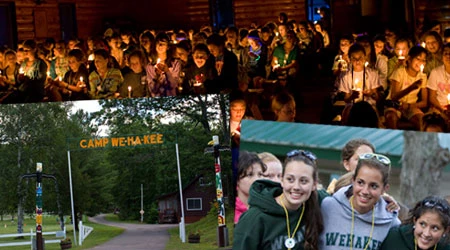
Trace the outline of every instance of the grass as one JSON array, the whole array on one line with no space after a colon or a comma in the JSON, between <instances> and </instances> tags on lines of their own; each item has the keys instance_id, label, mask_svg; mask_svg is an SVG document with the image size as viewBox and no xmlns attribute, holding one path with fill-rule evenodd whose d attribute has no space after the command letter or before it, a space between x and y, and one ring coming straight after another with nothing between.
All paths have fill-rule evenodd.
<instances>
[{"instance_id":1,"label":"grass","mask_svg":"<svg viewBox=\"0 0 450 250\"><path fill-rule=\"evenodd\" d=\"M166 250L176 250L180 249L187 250L203 250L230 249L232 245L233 231L234 225L233 221L234 217L234 211L228 211L233 209L228 209L226 214L226 223L228 231L229 241L229 246L225 248L219 248L217 240L217 228L218 224L217 219L217 214L213 213L210 213L199 221L188 225L186 225L186 243L182 243L179 236L179 227L169 229L170 237L168 244L166 246ZM189 233L194 233L200 231L200 243L188 243L188 237Z\"/></svg>"},{"instance_id":2,"label":"grass","mask_svg":"<svg viewBox=\"0 0 450 250\"><path fill-rule=\"evenodd\" d=\"M86 221L83 221L84 225L93 227L94 229L91 233L85 240L82 246L75 246L73 238L73 229L72 225L66 224L66 233L67 237L71 238L73 245L72 249L85 249L94 247L103 243L122 233L124 229L97 224ZM43 225L43 232L59 231L60 229L55 216L44 216L42 225ZM5 221L0 221L0 234L10 234L17 233L17 222ZM35 237L35 219L29 218L24 220L24 232L29 232L32 228L34 233L33 237ZM13 238L0 238L0 243L6 242L23 241L30 241L30 237L24 237L26 238L18 240ZM53 243L55 244L45 244L45 250L59 250L60 248L59 244ZM25 246L7 247L8 250L27 250L31 248L29 244ZM47 240L56 239L54 236L46 236L43 237ZM1 249L7 249L5 248L0 248Z\"/></svg>"}]
</instances>

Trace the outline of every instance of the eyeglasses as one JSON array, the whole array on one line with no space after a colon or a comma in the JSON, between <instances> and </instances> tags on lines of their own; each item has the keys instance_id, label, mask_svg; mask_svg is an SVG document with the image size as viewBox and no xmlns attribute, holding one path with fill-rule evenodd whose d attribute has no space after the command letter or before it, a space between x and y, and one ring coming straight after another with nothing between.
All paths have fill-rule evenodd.
<instances>
[{"instance_id":1,"label":"eyeglasses","mask_svg":"<svg viewBox=\"0 0 450 250\"><path fill-rule=\"evenodd\" d=\"M366 159L374 159L374 158L379 162L388 167L392 166L391 165L391 162L389 158L383 155L372 153L365 153L367 154L363 154L359 155L359 159L365 160Z\"/></svg>"},{"instance_id":2,"label":"eyeglasses","mask_svg":"<svg viewBox=\"0 0 450 250\"><path fill-rule=\"evenodd\" d=\"M289 158L290 158L298 156L303 156L314 162L318 159L317 158L312 152L303 150L292 150L285 155Z\"/></svg>"},{"instance_id":3,"label":"eyeglasses","mask_svg":"<svg viewBox=\"0 0 450 250\"><path fill-rule=\"evenodd\" d=\"M440 201L434 200L425 199L422 203L421 205L427 208L435 208L439 210L444 213L449 213L450 209L447 205L441 203Z\"/></svg>"}]
</instances>

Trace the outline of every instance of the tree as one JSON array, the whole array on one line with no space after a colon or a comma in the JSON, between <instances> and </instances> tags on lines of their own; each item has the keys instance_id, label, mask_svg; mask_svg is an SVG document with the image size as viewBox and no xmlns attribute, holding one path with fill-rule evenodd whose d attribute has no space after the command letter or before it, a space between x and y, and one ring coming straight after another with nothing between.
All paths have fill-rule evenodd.
<instances>
[{"instance_id":1,"label":"tree","mask_svg":"<svg viewBox=\"0 0 450 250\"><path fill-rule=\"evenodd\" d=\"M410 131L405 131L404 134L405 141L402 159L402 168L400 176L400 192L401 202L408 206L412 206L413 204L429 195L438 194L442 171L446 165L450 162L450 154L449 150L440 146L438 140L438 133L425 133Z\"/></svg>"}]
</instances>

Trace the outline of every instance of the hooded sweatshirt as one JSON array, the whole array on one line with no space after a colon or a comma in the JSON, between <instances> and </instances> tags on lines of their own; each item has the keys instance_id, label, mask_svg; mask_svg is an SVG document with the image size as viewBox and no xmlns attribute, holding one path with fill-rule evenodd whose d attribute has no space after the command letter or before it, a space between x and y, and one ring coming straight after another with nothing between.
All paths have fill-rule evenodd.
<instances>
[{"instance_id":1,"label":"hooded sweatshirt","mask_svg":"<svg viewBox=\"0 0 450 250\"><path fill-rule=\"evenodd\" d=\"M282 250L286 249L284 242L288 238L285 211L276 201L274 198L282 194L282 188L280 184L267 180L257 180L252 184L248 201L250 208L240 217L239 221L234 230L233 250L261 250L265 249L276 250ZM291 250L303 250L305 227L304 221L306 217L303 217L300 225L294 237L297 243ZM297 224L302 210L301 206L297 211L288 211L291 235ZM319 203L327 193L319 191Z\"/></svg>"},{"instance_id":2,"label":"hooded sweatshirt","mask_svg":"<svg viewBox=\"0 0 450 250\"><path fill-rule=\"evenodd\" d=\"M391 228L386 238L381 246L380 250L389 250L393 249L398 250L414 250L415 248L414 241L413 228L411 224L406 224L398 227ZM435 250L450 250L450 245L439 242ZM434 247L430 248L434 250Z\"/></svg>"},{"instance_id":3,"label":"hooded sweatshirt","mask_svg":"<svg viewBox=\"0 0 450 250\"><path fill-rule=\"evenodd\" d=\"M387 212L386 208L387 204L385 200L380 198L375 205L374 209L364 214L361 214L354 210L354 224L352 227L352 210L349 199L345 193L352 185L342 188L332 196L324 199L321 206L322 213L324 224L324 230L320 236L319 250L335 250L350 249L351 242L354 250L359 249L364 249L369 240L372 227L372 218L373 212L375 213L374 220L374 227L372 237L367 248L369 250L379 249L383 241L386 237L390 228L401 224L396 213Z\"/></svg>"}]
</instances>

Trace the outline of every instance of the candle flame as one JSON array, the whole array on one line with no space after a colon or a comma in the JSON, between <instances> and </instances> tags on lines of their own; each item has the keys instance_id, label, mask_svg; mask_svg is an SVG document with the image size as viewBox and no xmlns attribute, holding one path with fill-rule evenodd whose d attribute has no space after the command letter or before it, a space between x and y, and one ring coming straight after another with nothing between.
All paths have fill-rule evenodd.
<instances>
[{"instance_id":1,"label":"candle flame","mask_svg":"<svg viewBox=\"0 0 450 250\"><path fill-rule=\"evenodd\" d=\"M160 60L162 59L158 58L156 63L158 64L162 61Z\"/></svg>"},{"instance_id":2,"label":"candle flame","mask_svg":"<svg viewBox=\"0 0 450 250\"><path fill-rule=\"evenodd\" d=\"M399 52L399 56L402 56L403 54L403 50L400 50Z\"/></svg>"},{"instance_id":3,"label":"candle flame","mask_svg":"<svg viewBox=\"0 0 450 250\"><path fill-rule=\"evenodd\" d=\"M20 74L24 74L24 69L21 67L20 66L19 72Z\"/></svg>"},{"instance_id":4,"label":"candle flame","mask_svg":"<svg viewBox=\"0 0 450 250\"><path fill-rule=\"evenodd\" d=\"M424 64L421 64L420 67L420 72L423 73L424 68Z\"/></svg>"},{"instance_id":5,"label":"candle flame","mask_svg":"<svg viewBox=\"0 0 450 250\"><path fill-rule=\"evenodd\" d=\"M426 43L424 42L422 42L421 45L424 49L426 47Z\"/></svg>"},{"instance_id":6,"label":"candle flame","mask_svg":"<svg viewBox=\"0 0 450 250\"><path fill-rule=\"evenodd\" d=\"M80 82L83 82L83 78L84 77L80 76Z\"/></svg>"},{"instance_id":7,"label":"candle flame","mask_svg":"<svg viewBox=\"0 0 450 250\"><path fill-rule=\"evenodd\" d=\"M367 67L368 67L369 64L370 63L366 61L364 66Z\"/></svg>"},{"instance_id":8,"label":"candle flame","mask_svg":"<svg viewBox=\"0 0 450 250\"><path fill-rule=\"evenodd\" d=\"M132 87L130 86L128 86L128 91L131 91L132 89Z\"/></svg>"},{"instance_id":9,"label":"candle flame","mask_svg":"<svg viewBox=\"0 0 450 250\"><path fill-rule=\"evenodd\" d=\"M448 104L450 105L450 94L448 94L447 97Z\"/></svg>"},{"instance_id":10,"label":"candle flame","mask_svg":"<svg viewBox=\"0 0 450 250\"><path fill-rule=\"evenodd\" d=\"M47 71L47 76L50 77L50 71Z\"/></svg>"}]
</instances>

